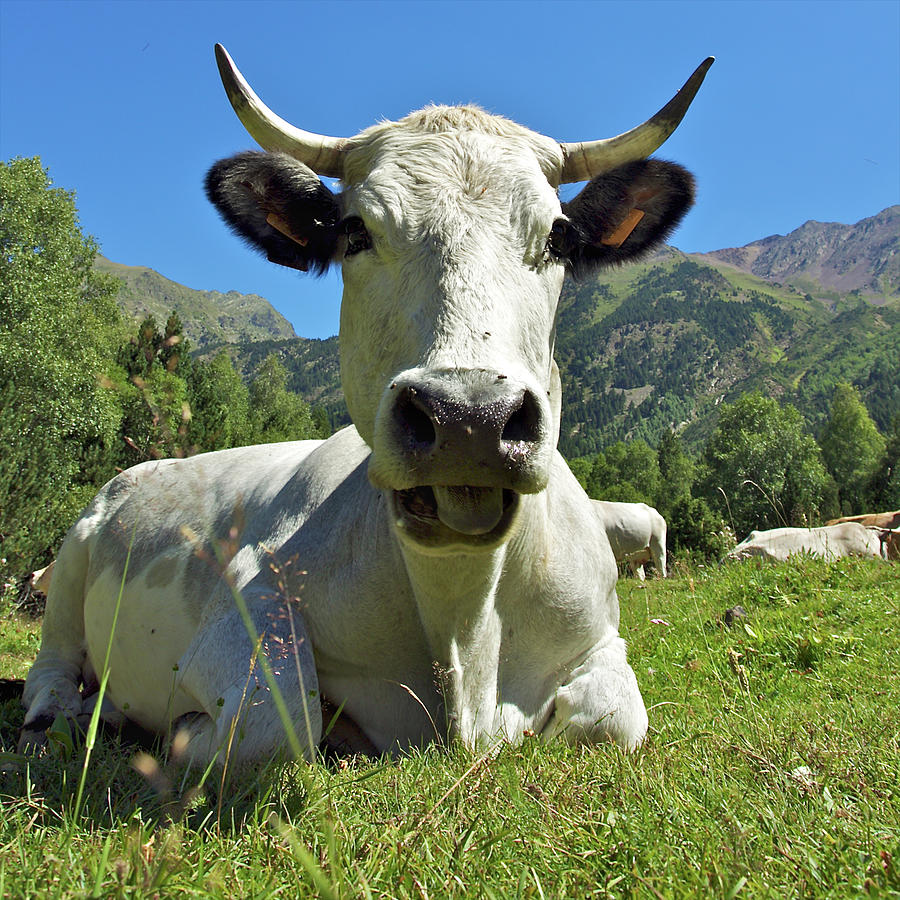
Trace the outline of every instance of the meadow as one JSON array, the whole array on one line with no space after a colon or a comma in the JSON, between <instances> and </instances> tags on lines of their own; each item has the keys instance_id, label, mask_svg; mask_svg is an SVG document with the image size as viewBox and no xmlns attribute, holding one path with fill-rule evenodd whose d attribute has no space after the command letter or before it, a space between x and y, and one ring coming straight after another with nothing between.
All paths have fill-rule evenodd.
<instances>
[{"instance_id":1,"label":"meadow","mask_svg":"<svg viewBox=\"0 0 900 900\"><path fill-rule=\"evenodd\" d=\"M25 762L13 752L23 712L14 698L0 704L0 897L124 897L321 898L900 897L900 571L895 563L846 559L829 563L807 559L772 566L749 562L677 569L667 580L619 580L623 632L650 714L651 731L643 748L630 756L611 746L570 747L533 738L490 755L437 746L398 760L343 759L275 767L242 780L181 770L157 752L155 759L122 737L101 733L87 760L83 738L58 730L50 754ZM0 613L0 677L22 678L38 647L39 622L16 610L9 590Z\"/></svg>"}]
</instances>

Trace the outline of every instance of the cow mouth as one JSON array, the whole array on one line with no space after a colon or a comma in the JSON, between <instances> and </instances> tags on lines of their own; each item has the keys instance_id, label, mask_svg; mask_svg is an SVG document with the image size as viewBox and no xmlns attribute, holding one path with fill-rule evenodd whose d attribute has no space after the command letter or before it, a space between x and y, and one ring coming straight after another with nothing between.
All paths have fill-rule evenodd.
<instances>
[{"instance_id":1,"label":"cow mouth","mask_svg":"<svg viewBox=\"0 0 900 900\"><path fill-rule=\"evenodd\" d=\"M506 537L518 507L519 495L514 491L505 488L458 485L454 486L421 486L393 492L394 508L398 527L415 542L433 546L460 544L470 547L496 545Z\"/></svg>"}]
</instances>

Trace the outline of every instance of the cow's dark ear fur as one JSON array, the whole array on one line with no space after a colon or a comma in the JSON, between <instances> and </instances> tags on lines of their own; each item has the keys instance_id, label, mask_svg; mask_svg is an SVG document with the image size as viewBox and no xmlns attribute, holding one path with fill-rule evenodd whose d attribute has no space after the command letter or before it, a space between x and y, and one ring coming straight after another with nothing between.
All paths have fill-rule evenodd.
<instances>
[{"instance_id":1,"label":"cow's dark ear fur","mask_svg":"<svg viewBox=\"0 0 900 900\"><path fill-rule=\"evenodd\" d=\"M694 201L694 180L689 172L677 164L655 159L649 159L626 164L591 180L574 200L563 205L563 212L570 218L574 231L565 255L569 269L576 276L598 269L631 261L657 248L677 226ZM636 211L643 214L620 244L619 240L628 227L627 222L638 217Z\"/></svg>"},{"instance_id":2,"label":"cow's dark ear fur","mask_svg":"<svg viewBox=\"0 0 900 900\"><path fill-rule=\"evenodd\" d=\"M306 271L325 272L334 255L338 234L340 210L337 198L308 167L284 154L248 151L218 162L207 173L205 187L208 198L234 232L274 263Z\"/></svg>"}]
</instances>

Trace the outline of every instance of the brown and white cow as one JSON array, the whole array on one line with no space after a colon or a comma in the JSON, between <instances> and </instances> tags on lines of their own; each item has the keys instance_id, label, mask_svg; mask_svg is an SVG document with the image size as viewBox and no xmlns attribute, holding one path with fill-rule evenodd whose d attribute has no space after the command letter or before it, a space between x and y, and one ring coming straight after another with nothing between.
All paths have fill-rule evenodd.
<instances>
[{"instance_id":1,"label":"brown and white cow","mask_svg":"<svg viewBox=\"0 0 900 900\"><path fill-rule=\"evenodd\" d=\"M233 230L275 262L303 270L341 265L344 283L340 333L341 378L353 424L327 440L251 447L137 465L106 485L71 530L57 558L38 658L27 677L22 745L40 744L54 715L78 716L91 702L79 688L100 676L108 651L107 716L122 715L157 733L187 726L192 759L256 763L286 750L285 718L296 731L288 749L311 756L323 733L320 700L339 706L377 752L393 752L455 737L474 747L519 740L527 733L638 746L646 734L647 714L618 629L616 564L604 530L556 447L560 423L560 380L553 358L556 309L563 278L640 257L665 239L692 203L692 177L678 165L648 158L678 125L712 61L706 60L672 101L644 125L606 141L562 144L475 107L432 107L370 128L353 138L321 138L290 125L265 108L218 46L220 72L235 112L266 152L245 152L212 166L206 192ZM559 184L588 181L572 202L559 202ZM340 177L340 193L327 189L318 175Z\"/></svg>"}]
</instances>

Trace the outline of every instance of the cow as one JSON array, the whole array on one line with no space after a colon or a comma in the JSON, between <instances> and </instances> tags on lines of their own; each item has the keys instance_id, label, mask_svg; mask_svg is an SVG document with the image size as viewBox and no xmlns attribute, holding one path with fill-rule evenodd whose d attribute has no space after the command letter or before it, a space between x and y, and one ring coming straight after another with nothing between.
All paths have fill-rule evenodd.
<instances>
[{"instance_id":1,"label":"cow","mask_svg":"<svg viewBox=\"0 0 900 900\"><path fill-rule=\"evenodd\" d=\"M667 105L641 126L611 139L562 144L476 107L430 107L347 138L323 138L290 125L265 106L218 44L217 63L231 106L263 151L244 152L214 164L205 178L208 197L233 231L275 263L307 271L340 264L344 283L339 338L342 385L352 423L323 442L288 442L147 462L118 475L102 489L64 538L51 585L39 654L27 677L21 748L40 748L53 717L84 715L99 694L88 689L106 676L103 716L126 718L155 733L185 733L186 760L240 767L293 756L313 758L328 727L321 708L336 709L376 753L397 754L438 741L488 749L533 734L575 742L613 741L628 749L640 746L648 726L646 710L620 634L615 558L591 503L557 450L562 388L553 355L557 304L566 271L576 276L642 256L659 246L693 203L693 178L681 165L648 158L680 122L713 60L706 60ZM588 182L574 200L559 202L560 183ZM340 178L340 192L329 190L319 176Z\"/></svg>"},{"instance_id":2,"label":"cow","mask_svg":"<svg viewBox=\"0 0 900 900\"><path fill-rule=\"evenodd\" d=\"M867 527L882 529L895 529L900 528L900 510L871 514L864 514L852 516L848 516L827 520L826 525L831 525L840 524L846 522L856 522Z\"/></svg>"},{"instance_id":3,"label":"cow","mask_svg":"<svg viewBox=\"0 0 900 900\"><path fill-rule=\"evenodd\" d=\"M873 531L877 534L882 545L882 555L889 560L900 560L900 528L870 528L868 530Z\"/></svg>"},{"instance_id":4,"label":"cow","mask_svg":"<svg viewBox=\"0 0 900 900\"><path fill-rule=\"evenodd\" d=\"M725 558L738 560L756 557L783 562L792 556L805 554L829 560L847 556L859 556L883 558L884 554L879 532L854 522L814 528L779 528L763 531L754 531L727 554Z\"/></svg>"},{"instance_id":5,"label":"cow","mask_svg":"<svg viewBox=\"0 0 900 900\"><path fill-rule=\"evenodd\" d=\"M645 581L644 564L651 561L661 577L666 577L666 539L667 527L665 519L655 508L643 503L634 503L593 500L594 511L602 523L617 563L624 565L641 580Z\"/></svg>"}]
</instances>

